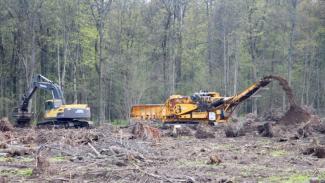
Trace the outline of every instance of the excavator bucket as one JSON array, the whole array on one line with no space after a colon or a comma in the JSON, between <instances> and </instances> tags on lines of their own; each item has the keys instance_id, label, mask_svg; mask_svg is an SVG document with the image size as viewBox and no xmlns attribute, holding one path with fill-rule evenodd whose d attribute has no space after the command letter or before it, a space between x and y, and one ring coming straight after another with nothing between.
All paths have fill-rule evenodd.
<instances>
[{"instance_id":1,"label":"excavator bucket","mask_svg":"<svg viewBox=\"0 0 325 183\"><path fill-rule=\"evenodd\" d=\"M132 106L131 111L131 117L135 119L148 120L152 120L161 119L162 115L162 111L164 107L164 104L146 104L144 105L136 105Z\"/></svg>"}]
</instances>

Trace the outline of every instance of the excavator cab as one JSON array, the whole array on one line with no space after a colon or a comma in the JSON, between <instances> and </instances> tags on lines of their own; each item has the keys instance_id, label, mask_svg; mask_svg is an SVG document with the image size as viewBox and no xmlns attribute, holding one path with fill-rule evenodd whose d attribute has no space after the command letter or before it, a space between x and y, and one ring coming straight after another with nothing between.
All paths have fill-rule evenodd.
<instances>
[{"instance_id":1,"label":"excavator cab","mask_svg":"<svg viewBox=\"0 0 325 183\"><path fill-rule=\"evenodd\" d=\"M53 109L58 108L62 105L62 101L60 100L47 100L45 103L45 111L48 111Z\"/></svg>"}]
</instances>

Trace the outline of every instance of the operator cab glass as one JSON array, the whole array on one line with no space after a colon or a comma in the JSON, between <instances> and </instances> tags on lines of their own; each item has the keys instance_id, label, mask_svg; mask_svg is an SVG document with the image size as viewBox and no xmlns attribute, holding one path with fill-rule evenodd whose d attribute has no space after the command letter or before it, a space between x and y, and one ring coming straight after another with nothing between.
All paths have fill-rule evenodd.
<instances>
[{"instance_id":1,"label":"operator cab glass","mask_svg":"<svg viewBox=\"0 0 325 183\"><path fill-rule=\"evenodd\" d=\"M54 101L52 100L48 100L50 101L46 101L45 104L45 110L47 111L55 108L54 103Z\"/></svg>"},{"instance_id":2,"label":"operator cab glass","mask_svg":"<svg viewBox=\"0 0 325 183\"><path fill-rule=\"evenodd\" d=\"M62 105L62 101L60 100L47 100L45 103L45 109L46 111L51 110L57 108L58 108Z\"/></svg>"}]
</instances>

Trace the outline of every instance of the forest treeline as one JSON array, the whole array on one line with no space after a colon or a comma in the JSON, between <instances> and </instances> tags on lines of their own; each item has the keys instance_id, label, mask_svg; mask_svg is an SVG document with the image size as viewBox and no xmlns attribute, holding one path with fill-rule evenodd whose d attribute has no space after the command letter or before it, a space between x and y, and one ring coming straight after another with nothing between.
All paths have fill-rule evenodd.
<instances>
[{"instance_id":1,"label":"forest treeline","mask_svg":"<svg viewBox=\"0 0 325 183\"><path fill-rule=\"evenodd\" d=\"M319 0L149 0L0 0L0 116L9 116L35 75L39 73L58 83L62 88L68 103L88 103L91 108L94 121L110 121L116 119L128 119L130 108L135 103L163 103L170 94L189 95L200 90L218 91L223 95L228 96L239 92L263 76L273 74L285 77L293 88L298 102L304 105L310 105L321 112L325 107L325 1ZM260 92L261 97L256 97L246 102L238 108L238 113L256 112L262 114L273 108L286 108L286 101L284 93L277 84L273 83L265 90ZM44 109L44 101L51 96L45 92L41 91L36 93L31 106L32 110L38 114Z\"/></svg>"}]
</instances>

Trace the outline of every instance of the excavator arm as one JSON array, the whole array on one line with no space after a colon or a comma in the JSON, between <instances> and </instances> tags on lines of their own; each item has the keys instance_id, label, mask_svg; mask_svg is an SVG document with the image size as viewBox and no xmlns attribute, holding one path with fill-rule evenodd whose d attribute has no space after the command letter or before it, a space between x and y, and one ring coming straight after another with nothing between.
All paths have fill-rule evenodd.
<instances>
[{"instance_id":1,"label":"excavator arm","mask_svg":"<svg viewBox=\"0 0 325 183\"><path fill-rule=\"evenodd\" d=\"M31 99L33 95L37 89L42 89L50 91L52 93L53 99L58 100L60 100L62 104L65 104L65 99L64 99L62 91L58 85L52 82L52 81L41 75L37 75L31 85L23 96L18 108L16 108L13 115L16 119L17 125L24 126L28 124L30 122L32 115L33 114L28 111L28 107Z\"/></svg>"}]
</instances>

